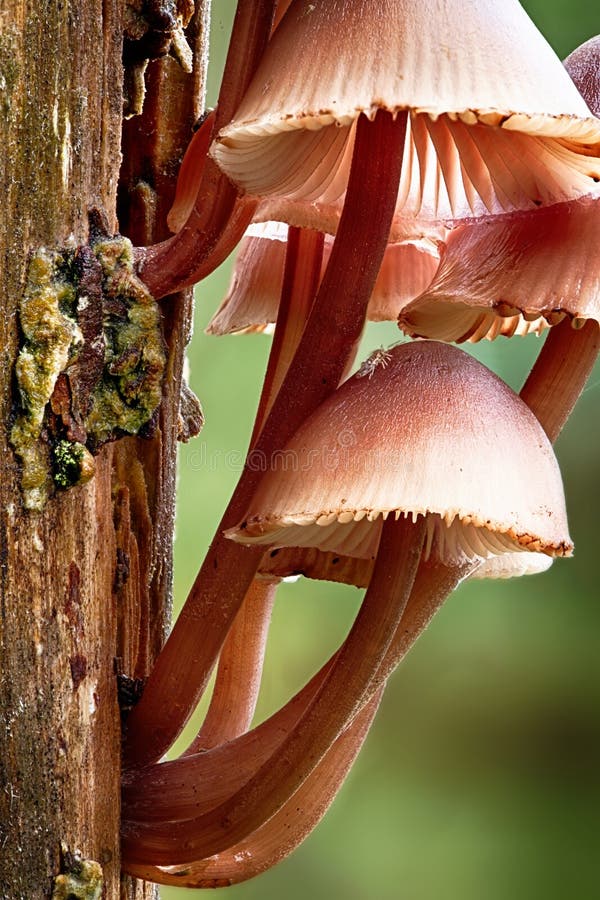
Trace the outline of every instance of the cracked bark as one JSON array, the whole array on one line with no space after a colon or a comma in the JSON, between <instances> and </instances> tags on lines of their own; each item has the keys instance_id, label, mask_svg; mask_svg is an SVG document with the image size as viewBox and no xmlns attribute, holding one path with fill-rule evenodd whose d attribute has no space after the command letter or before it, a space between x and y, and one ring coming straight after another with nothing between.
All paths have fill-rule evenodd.
<instances>
[{"instance_id":1,"label":"cracked bark","mask_svg":"<svg viewBox=\"0 0 600 900\"><path fill-rule=\"evenodd\" d=\"M111 228L116 229L116 200L121 148L123 4L120 0L72 0L62 3L4 0L0 9L0 173L4 226L0 230L1 340L0 517L0 899L49 900L60 865L60 842L102 864L106 899L151 900L156 888L120 877L119 838L120 722L116 691L115 657L129 676L144 677L163 640L170 599L176 448L183 353L189 330L190 296L184 293L165 306L165 335L169 350L163 402L155 435L151 440L131 438L103 447L96 460L96 474L90 483L56 495L39 515L23 511L18 466L8 440L12 412L13 370L19 339L17 312L30 251L41 246L56 248L84 243L88 236L88 211L93 205L105 211ZM169 58L149 63L148 115L129 121L123 147L126 161L121 202L122 232L144 243L165 236L160 223L173 191L177 165L199 106L202 66L187 76ZM189 31L203 53L207 4L201 4ZM140 164L152 189L139 193ZM170 95L168 129L163 103Z\"/></svg>"}]
</instances>

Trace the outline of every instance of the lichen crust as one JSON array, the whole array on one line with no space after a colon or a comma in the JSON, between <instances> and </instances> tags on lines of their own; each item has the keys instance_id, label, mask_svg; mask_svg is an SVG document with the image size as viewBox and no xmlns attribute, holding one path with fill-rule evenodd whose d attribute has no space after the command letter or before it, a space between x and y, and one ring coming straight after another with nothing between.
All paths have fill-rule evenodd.
<instances>
[{"instance_id":1,"label":"lichen crust","mask_svg":"<svg viewBox=\"0 0 600 900\"><path fill-rule=\"evenodd\" d=\"M103 873L101 865L93 859L83 859L79 852L72 853L66 852L63 844L63 850L67 862L66 867L67 871L56 876L51 900L101 900L103 889Z\"/></svg>"},{"instance_id":2,"label":"lichen crust","mask_svg":"<svg viewBox=\"0 0 600 900\"><path fill-rule=\"evenodd\" d=\"M19 319L23 337L23 343L15 365L15 373L21 409L14 422L11 431L11 442L22 465L22 485L24 504L28 509L39 509L43 507L52 489L48 447L41 439L45 410L61 372L65 370L83 342L81 332L71 312L75 301L75 290L65 274L63 255L40 247L32 256L29 263L26 286L21 302Z\"/></svg>"},{"instance_id":3,"label":"lichen crust","mask_svg":"<svg viewBox=\"0 0 600 900\"><path fill-rule=\"evenodd\" d=\"M160 323L160 313L157 303L134 271L133 249L129 239L118 237L97 241L92 248L102 268L103 287L105 358L103 375L96 387L91 408L85 420L85 426L93 445L97 445L119 434L137 434L151 419L161 400L163 376L166 362L165 348Z\"/></svg>"},{"instance_id":4,"label":"lichen crust","mask_svg":"<svg viewBox=\"0 0 600 900\"><path fill-rule=\"evenodd\" d=\"M60 252L41 248L31 255L19 313L22 342L15 366L17 405L10 438L20 464L24 508L40 512L55 490L63 490L90 480L94 470L93 454L105 443L125 435L148 434L161 398L166 356L158 305L134 270L133 248L127 238L100 236L89 246Z\"/></svg>"}]
</instances>

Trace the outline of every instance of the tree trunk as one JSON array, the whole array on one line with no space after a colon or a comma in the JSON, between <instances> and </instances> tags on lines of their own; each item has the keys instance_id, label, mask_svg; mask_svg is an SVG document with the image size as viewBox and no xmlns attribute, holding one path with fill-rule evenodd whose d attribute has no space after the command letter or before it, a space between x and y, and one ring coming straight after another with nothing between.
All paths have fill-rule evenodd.
<instances>
[{"instance_id":1,"label":"tree trunk","mask_svg":"<svg viewBox=\"0 0 600 900\"><path fill-rule=\"evenodd\" d=\"M0 899L19 900L101 896L93 876L82 888L57 875L70 868L83 883L91 871L74 854L101 866L105 898L154 898L156 888L120 878L119 845L120 716L115 671L143 678L162 642L170 603L176 441L181 428L180 403L182 361L189 327L190 295L180 295L164 304L164 329L167 346L166 374L157 426L152 439L130 437L102 446L95 460L95 476L86 484L56 492L39 512L24 509L20 464L9 441L16 401L14 366L23 338L19 323L19 305L24 292L30 255L42 247L58 251L87 243L89 208L102 209L111 232L117 231L116 202L121 153L123 14L123 0L3 0L0 12L0 174L3 225L0 229L1 343L3 357L0 436ZM149 63L147 101L150 114L130 121L124 148L126 166L120 208L134 241L147 242L162 236L159 222L171 197L178 163L198 108L201 68L186 76L170 58ZM207 3L200 6L188 30L200 49L204 43ZM170 123L155 111L172 88L181 101L169 107ZM130 156L131 136L135 131L136 157ZM139 178L143 170L147 185L140 191ZM143 132L151 120L153 135Z\"/></svg>"}]
</instances>

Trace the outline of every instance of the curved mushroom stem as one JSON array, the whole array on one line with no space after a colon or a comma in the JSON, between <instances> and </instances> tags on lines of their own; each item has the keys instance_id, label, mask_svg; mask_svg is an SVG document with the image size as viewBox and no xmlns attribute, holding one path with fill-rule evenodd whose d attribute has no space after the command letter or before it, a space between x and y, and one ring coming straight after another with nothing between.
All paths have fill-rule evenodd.
<instances>
[{"instance_id":1,"label":"curved mushroom stem","mask_svg":"<svg viewBox=\"0 0 600 900\"><path fill-rule=\"evenodd\" d=\"M214 225L214 235L209 235L206 239L210 247L202 258L195 259L187 254L198 254L197 211L193 207L187 220L174 236L161 243L148 248L147 260L150 268L155 246L161 254L169 252L169 270L159 277L166 280L173 277L173 272L182 272L174 277L180 278L187 271L188 259L193 260L194 272L186 276L187 285L181 285L178 290L201 281L213 272L234 250L251 221L258 203L251 198L235 197L232 205L227 199L227 208L221 220ZM215 166L209 158L205 164L205 168ZM159 286L160 297L164 296L164 288ZM206 202L210 203L210 195L207 191ZM229 187L225 185L223 190L228 191ZM196 200L196 206L200 205L200 201Z\"/></svg>"},{"instance_id":2,"label":"curved mushroom stem","mask_svg":"<svg viewBox=\"0 0 600 900\"><path fill-rule=\"evenodd\" d=\"M338 650L299 692L283 707L253 730L226 744L209 751L153 765L134 773L125 774L123 789L123 820L140 822L191 819L213 808L237 790L264 764L296 726L323 685L338 655ZM380 667L367 691L365 703L388 678L420 636L444 601L478 564L448 565L432 559L420 563L408 603Z\"/></svg>"},{"instance_id":3,"label":"curved mushroom stem","mask_svg":"<svg viewBox=\"0 0 600 900\"><path fill-rule=\"evenodd\" d=\"M279 579L267 588L264 582L255 580L249 589L222 650L212 699L206 718L199 733L188 749L186 755L211 747L239 736L250 726L259 690L267 633ZM322 259L324 236L317 232L291 228L288 238L284 276L278 319L250 445L254 447L275 396L296 350L318 288Z\"/></svg>"},{"instance_id":4,"label":"curved mushroom stem","mask_svg":"<svg viewBox=\"0 0 600 900\"><path fill-rule=\"evenodd\" d=\"M600 328L596 321L588 320L581 329L573 328L570 320L566 319L551 329L537 360L520 393L521 397L537 417L551 442L555 441L567 420L590 375L600 350Z\"/></svg>"},{"instance_id":5,"label":"curved mushroom stem","mask_svg":"<svg viewBox=\"0 0 600 900\"><path fill-rule=\"evenodd\" d=\"M258 726L234 740L206 751L151 765L141 769L124 773L122 788L122 822L170 821L195 818L220 804L246 783L292 732L322 686L336 658L337 652L287 704Z\"/></svg>"},{"instance_id":6,"label":"curved mushroom stem","mask_svg":"<svg viewBox=\"0 0 600 900\"><path fill-rule=\"evenodd\" d=\"M380 703L383 693L381 688L359 713L349 727L339 736L318 765L301 786L267 822L243 840L217 855L192 863L177 871L167 870L152 866L129 866L129 874L157 883L189 887L210 888L241 883L267 870L291 854L313 830L325 814L344 782L365 740Z\"/></svg>"},{"instance_id":7,"label":"curved mushroom stem","mask_svg":"<svg viewBox=\"0 0 600 900\"><path fill-rule=\"evenodd\" d=\"M202 118L186 149L178 174L175 197L167 219L171 231L176 232L182 228L192 212L200 187L202 175L207 162L209 148L216 131L227 123L227 117L231 117L235 111L233 103L239 96L239 90L231 90L237 76L241 84L248 79L248 72L232 73L233 67L249 60L236 52L236 56L225 69L222 93L227 102L218 109L208 110ZM271 34L275 30L292 0L275 0ZM212 269L203 270L208 265L206 261L198 278L205 277ZM237 42L238 39L234 32L231 38ZM221 253L221 261L227 256Z\"/></svg>"},{"instance_id":8,"label":"curved mushroom stem","mask_svg":"<svg viewBox=\"0 0 600 900\"><path fill-rule=\"evenodd\" d=\"M273 33L280 23L287 10L291 4L291 0L278 0L276 5L276 9L273 24Z\"/></svg>"},{"instance_id":9,"label":"curved mushroom stem","mask_svg":"<svg viewBox=\"0 0 600 900\"><path fill-rule=\"evenodd\" d=\"M480 559L459 564L449 564L433 559L420 562L407 606L377 675L370 685L367 697L384 684L420 636L426 629L439 609L450 595L481 563Z\"/></svg>"},{"instance_id":10,"label":"curved mushroom stem","mask_svg":"<svg viewBox=\"0 0 600 900\"><path fill-rule=\"evenodd\" d=\"M208 749L232 740L247 731L251 724L254 714L259 691L269 623L279 580L257 579L253 581L229 632L220 655L215 685L208 710L201 728L186 754Z\"/></svg>"},{"instance_id":11,"label":"curved mushroom stem","mask_svg":"<svg viewBox=\"0 0 600 900\"><path fill-rule=\"evenodd\" d=\"M521 397L533 411L552 442L558 437L587 381L600 350L600 339L598 323L589 319L581 329L573 329L569 321L565 320L558 325L553 327L531 372L520 393ZM574 51L565 61L565 66L575 84L594 115L600 115L599 65L600 39L593 38Z\"/></svg>"},{"instance_id":12,"label":"curved mushroom stem","mask_svg":"<svg viewBox=\"0 0 600 900\"><path fill-rule=\"evenodd\" d=\"M371 683L369 692L374 694L346 730L337 739L313 772L272 818L243 840L217 855L193 862L176 871L149 865L126 865L131 875L158 883L203 888L225 886L241 882L257 875L271 867L288 855L306 838L324 814L343 783L363 743L382 696L385 680L428 624L445 599L464 578L473 571L476 564L467 563L462 566L451 566L433 561L420 563L409 601L377 676Z\"/></svg>"},{"instance_id":13,"label":"curved mushroom stem","mask_svg":"<svg viewBox=\"0 0 600 900\"><path fill-rule=\"evenodd\" d=\"M211 704L201 730L186 752L187 755L233 739L249 728L254 712L259 688L268 628L279 579L267 586L266 582L255 579L244 600L222 650ZM321 267L324 236L318 232L289 228L280 310L250 445L254 446L273 401L296 350L318 289Z\"/></svg>"},{"instance_id":14,"label":"curved mushroom stem","mask_svg":"<svg viewBox=\"0 0 600 900\"><path fill-rule=\"evenodd\" d=\"M240 239L252 216L254 205L244 206L247 216L237 215L236 230L230 230L225 243L222 238L236 206L237 191L212 160L207 158L193 209L186 223L175 236L150 247L136 249L135 254L139 276L156 300L193 284L207 274L207 256L213 255L213 268L221 261ZM276 0L239 0L219 96L214 128L218 130L231 119L258 65L271 32ZM219 253L213 254L220 243Z\"/></svg>"},{"instance_id":15,"label":"curved mushroom stem","mask_svg":"<svg viewBox=\"0 0 600 900\"><path fill-rule=\"evenodd\" d=\"M390 516L384 524L373 576L357 618L316 696L293 730L270 757L246 783L223 803L206 813L188 821L140 824L124 823L123 854L125 859L135 863L151 862L161 866L188 862L216 854L242 840L272 817L302 784L364 705L369 687L384 659L411 592L425 537L425 520L423 516L415 522Z\"/></svg>"},{"instance_id":16,"label":"curved mushroom stem","mask_svg":"<svg viewBox=\"0 0 600 900\"><path fill-rule=\"evenodd\" d=\"M199 126L192 136L186 150L179 169L177 180L174 200L167 216L167 224L172 232L177 232L183 227L191 214L195 203L213 136L216 114L216 110L209 110L203 117Z\"/></svg>"},{"instance_id":17,"label":"curved mushroom stem","mask_svg":"<svg viewBox=\"0 0 600 900\"><path fill-rule=\"evenodd\" d=\"M397 196L406 130L406 112L394 117L380 110L371 123L365 116L359 117L346 200L329 262L294 359L254 448L183 609L151 673L141 699L129 716L125 749L127 765L144 765L159 759L178 736L205 687L223 640L258 568L263 551L260 547L243 547L224 538L223 531L241 519L265 468L303 421L338 384L363 329L368 301L384 254Z\"/></svg>"}]
</instances>

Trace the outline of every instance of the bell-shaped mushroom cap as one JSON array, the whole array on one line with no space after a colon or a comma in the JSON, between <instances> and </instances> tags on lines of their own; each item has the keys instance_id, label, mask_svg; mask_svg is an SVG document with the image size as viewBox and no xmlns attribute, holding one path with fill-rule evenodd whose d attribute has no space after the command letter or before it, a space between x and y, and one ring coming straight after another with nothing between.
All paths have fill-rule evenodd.
<instances>
[{"instance_id":1,"label":"bell-shaped mushroom cap","mask_svg":"<svg viewBox=\"0 0 600 900\"><path fill-rule=\"evenodd\" d=\"M454 347L435 342L419 342L393 347L377 365L364 367L331 395L307 420L281 453L274 456L243 521L227 535L239 541L277 546L309 546L350 556L374 557L383 520L389 515L428 516L429 531L426 554L432 550L444 561L488 556L506 551L535 550L553 556L570 554L572 545L568 535L561 477L552 447L533 414L507 385L473 358Z\"/></svg>"},{"instance_id":2,"label":"bell-shaped mushroom cap","mask_svg":"<svg viewBox=\"0 0 600 900\"><path fill-rule=\"evenodd\" d=\"M362 113L372 118L379 109L411 112L397 205L403 215L448 220L528 208L564 201L597 190L600 121L593 117L559 61L516 0L426 0L420 4L409 0L335 0L319 3L295 0L275 33L233 121L222 130L211 150L219 165L242 190L254 196L275 196L318 204L339 201L346 188L356 118Z\"/></svg>"},{"instance_id":3,"label":"bell-shaped mushroom cap","mask_svg":"<svg viewBox=\"0 0 600 900\"><path fill-rule=\"evenodd\" d=\"M215 335L244 332L262 332L276 322L284 273L287 229L282 233L281 222L250 225L239 247L228 292L206 329L207 333ZM397 318L404 305L424 290L431 281L439 265L439 245L445 230L439 228L439 236L432 233L430 237L388 244L367 310L367 318L373 321L393 321ZM326 268L333 241L328 236L324 243L322 271Z\"/></svg>"},{"instance_id":4,"label":"bell-shaped mushroom cap","mask_svg":"<svg viewBox=\"0 0 600 900\"><path fill-rule=\"evenodd\" d=\"M492 218L454 229L447 239L444 256L433 280L421 295L406 305L400 314L399 325L408 335L456 342L541 331L568 316L577 328L589 318L600 321L600 266L597 249L600 244L600 198L584 198L535 211Z\"/></svg>"},{"instance_id":5,"label":"bell-shaped mushroom cap","mask_svg":"<svg viewBox=\"0 0 600 900\"><path fill-rule=\"evenodd\" d=\"M217 335L263 332L276 322L283 281L287 243L287 227L281 223L268 222L250 225L239 244L227 293L206 328L206 334Z\"/></svg>"}]
</instances>

